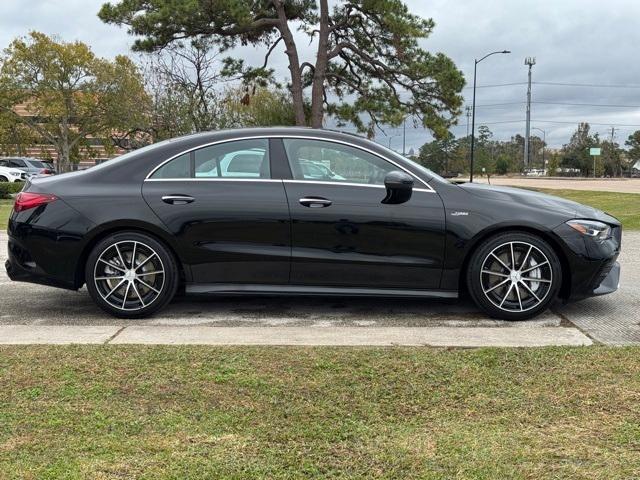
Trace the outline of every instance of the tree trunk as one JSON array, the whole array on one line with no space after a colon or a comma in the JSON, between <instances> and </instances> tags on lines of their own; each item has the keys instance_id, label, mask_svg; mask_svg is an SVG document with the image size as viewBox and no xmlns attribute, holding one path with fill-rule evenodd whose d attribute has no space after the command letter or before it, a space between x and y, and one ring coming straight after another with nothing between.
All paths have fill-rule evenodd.
<instances>
[{"instance_id":1,"label":"tree trunk","mask_svg":"<svg viewBox=\"0 0 640 480\"><path fill-rule=\"evenodd\" d=\"M68 120L65 117L62 121L60 132L61 134L57 144L58 158L58 172L61 173L69 171L70 161L69 130Z\"/></svg>"},{"instance_id":2,"label":"tree trunk","mask_svg":"<svg viewBox=\"0 0 640 480\"><path fill-rule=\"evenodd\" d=\"M294 38L288 25L288 20L282 3L279 0L274 2L280 24L277 26L281 34L286 47L285 52L289 59L289 69L291 73L291 91L293 102L296 125L301 126L306 126L306 121L304 111L304 100L299 58Z\"/></svg>"},{"instance_id":3,"label":"tree trunk","mask_svg":"<svg viewBox=\"0 0 640 480\"><path fill-rule=\"evenodd\" d=\"M311 124L312 128L322 128L323 124L324 108L324 85L328 60L328 45L329 27L328 0L320 0L320 27L318 48L315 68L313 78L312 91Z\"/></svg>"}]
</instances>

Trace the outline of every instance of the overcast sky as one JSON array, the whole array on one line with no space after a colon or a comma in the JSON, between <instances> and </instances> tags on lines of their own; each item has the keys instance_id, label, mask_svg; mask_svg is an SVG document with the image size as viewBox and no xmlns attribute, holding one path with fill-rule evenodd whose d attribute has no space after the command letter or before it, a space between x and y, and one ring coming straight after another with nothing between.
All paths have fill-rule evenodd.
<instances>
[{"instance_id":1,"label":"overcast sky","mask_svg":"<svg viewBox=\"0 0 640 480\"><path fill-rule=\"evenodd\" d=\"M579 121L591 122L593 131L608 135L614 125L616 140L622 144L632 131L640 129L640 28L640 0L444 0L405 0L413 13L433 18L436 23L434 34L422 44L429 51L440 51L451 57L465 75L468 85L464 92L466 102L471 103L474 59L494 50L511 49L511 55L496 55L485 60L478 66L478 86L517 83L513 85L478 89L476 126L486 124L500 140L524 131L527 69L524 64L524 57L535 56L537 61L533 69L533 81L572 84L606 85L610 87L533 84L533 102L532 109L532 126L546 130L547 144L556 148L565 143ZM103 0L0 0L0 46L6 47L12 39L33 30L57 35L66 41L80 40L89 44L97 55L108 57L121 53L129 53L132 40L125 29L103 24L96 15ZM407 149L419 146L431 137L422 129L407 128ZM386 129L394 149L402 148L401 130ZM272 57L280 75L286 75L284 55ZM466 117L462 116L453 131L457 136L466 135ZM249 60L261 61L261 55L253 49L242 53ZM310 58L314 53L305 40L302 57ZM380 143L389 143L381 134L377 139ZM557 104L591 104L587 105L561 105ZM533 129L532 134L543 135Z\"/></svg>"}]
</instances>

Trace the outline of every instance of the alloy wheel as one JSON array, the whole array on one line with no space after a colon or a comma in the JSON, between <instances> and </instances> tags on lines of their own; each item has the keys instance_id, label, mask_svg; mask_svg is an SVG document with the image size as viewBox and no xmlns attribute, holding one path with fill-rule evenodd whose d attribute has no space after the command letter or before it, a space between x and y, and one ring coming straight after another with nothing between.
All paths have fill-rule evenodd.
<instances>
[{"instance_id":1,"label":"alloy wheel","mask_svg":"<svg viewBox=\"0 0 640 480\"><path fill-rule=\"evenodd\" d=\"M553 283L553 271L548 258L540 249L529 243L522 241L512 241L500 245L492 250L485 258L480 273L480 283L485 296L496 307L507 312L524 312L535 308L543 302L551 290Z\"/></svg>"},{"instance_id":2,"label":"alloy wheel","mask_svg":"<svg viewBox=\"0 0 640 480\"><path fill-rule=\"evenodd\" d=\"M127 240L112 244L103 250L95 264L94 273L94 283L97 290L102 299L116 309L127 311L135 311L149 306L159 298L165 282L165 271L163 263L159 255L148 245L139 241Z\"/></svg>"}]
</instances>

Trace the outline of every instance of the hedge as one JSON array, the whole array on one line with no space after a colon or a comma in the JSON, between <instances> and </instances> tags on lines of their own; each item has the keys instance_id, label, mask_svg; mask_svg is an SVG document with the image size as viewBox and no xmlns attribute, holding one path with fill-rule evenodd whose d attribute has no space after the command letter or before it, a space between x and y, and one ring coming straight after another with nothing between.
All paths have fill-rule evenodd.
<instances>
[{"instance_id":1,"label":"hedge","mask_svg":"<svg viewBox=\"0 0 640 480\"><path fill-rule=\"evenodd\" d=\"M10 198L10 195L20 192L24 186L24 182L12 182L14 183L6 182L0 182L0 198Z\"/></svg>"}]
</instances>

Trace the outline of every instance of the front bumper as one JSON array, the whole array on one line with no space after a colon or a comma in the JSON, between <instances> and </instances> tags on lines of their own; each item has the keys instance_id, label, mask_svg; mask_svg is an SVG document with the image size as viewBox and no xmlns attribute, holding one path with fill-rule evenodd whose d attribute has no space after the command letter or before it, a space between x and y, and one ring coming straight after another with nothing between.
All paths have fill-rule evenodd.
<instances>
[{"instance_id":1,"label":"front bumper","mask_svg":"<svg viewBox=\"0 0 640 480\"><path fill-rule=\"evenodd\" d=\"M608 294L614 292L618 289L619 285L620 271L620 264L616 261L608 268L608 272L606 271L601 272L600 276L602 279L597 287L593 290L592 295L596 296Z\"/></svg>"}]
</instances>

